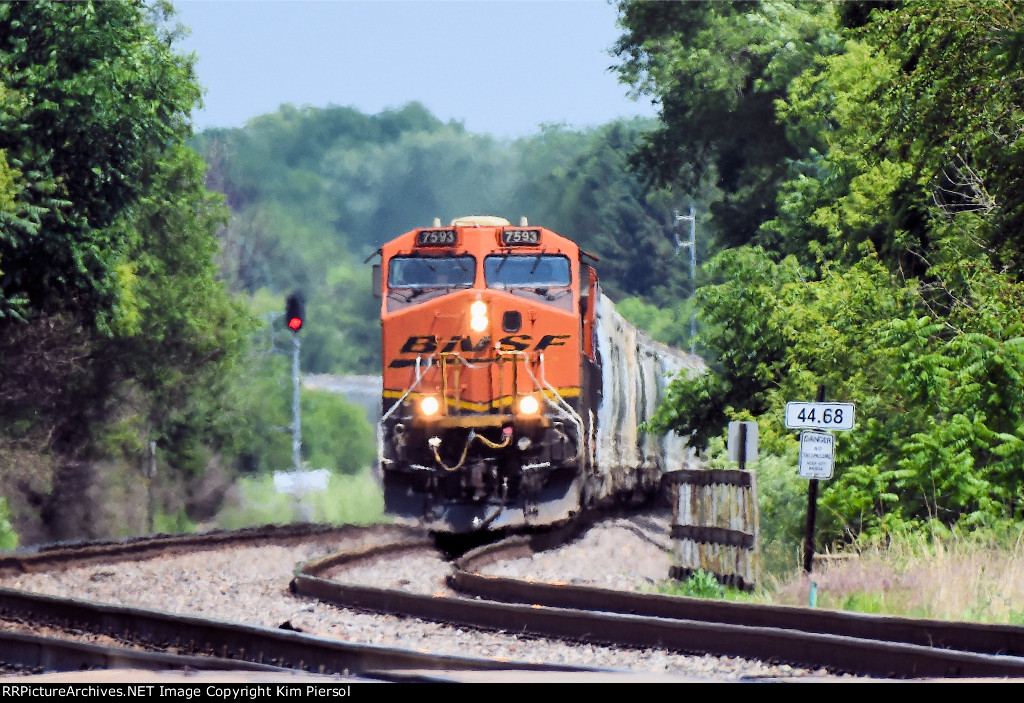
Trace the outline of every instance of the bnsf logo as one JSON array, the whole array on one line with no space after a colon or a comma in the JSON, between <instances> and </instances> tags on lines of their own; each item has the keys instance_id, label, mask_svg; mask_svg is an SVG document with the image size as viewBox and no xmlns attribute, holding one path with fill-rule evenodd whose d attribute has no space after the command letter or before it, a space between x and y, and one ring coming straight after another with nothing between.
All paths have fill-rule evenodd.
<instances>
[{"instance_id":1,"label":"bnsf logo","mask_svg":"<svg viewBox=\"0 0 1024 703\"><path fill-rule=\"evenodd\" d=\"M471 337L458 335L448 338L439 338L433 335L409 336L398 353L403 354L431 354L436 352L447 353L458 351L469 353L483 352L491 348L491 338L486 336L475 342ZM498 348L507 350L540 352L551 346L562 346L572 335L544 335L534 344L531 335L509 335L498 340ZM395 359L388 365L392 367L401 367L411 365L414 360L403 360Z\"/></svg>"}]
</instances>

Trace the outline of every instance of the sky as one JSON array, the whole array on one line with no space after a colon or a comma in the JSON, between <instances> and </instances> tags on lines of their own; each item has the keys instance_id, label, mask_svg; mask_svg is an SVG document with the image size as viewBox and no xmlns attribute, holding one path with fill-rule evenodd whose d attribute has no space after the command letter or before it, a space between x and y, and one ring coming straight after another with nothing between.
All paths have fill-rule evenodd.
<instances>
[{"instance_id":1,"label":"sky","mask_svg":"<svg viewBox=\"0 0 1024 703\"><path fill-rule=\"evenodd\" d=\"M175 44L179 50L196 52L198 81L206 89L203 108L193 113L195 131L216 127L241 127L252 117L276 111L281 104L319 107L350 106L370 115L417 100L443 121L462 122L468 131L509 139L536 133L540 125L554 123L582 129L624 117L656 115L648 97L633 101L610 68L618 60L608 52L620 34L615 7L604 0L174 0L179 22L191 29L191 35Z\"/></svg>"}]
</instances>

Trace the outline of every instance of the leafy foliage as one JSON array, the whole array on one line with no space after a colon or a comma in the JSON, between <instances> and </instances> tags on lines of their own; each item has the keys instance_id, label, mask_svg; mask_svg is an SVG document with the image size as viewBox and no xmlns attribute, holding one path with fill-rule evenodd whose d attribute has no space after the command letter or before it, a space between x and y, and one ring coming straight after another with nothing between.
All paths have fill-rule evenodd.
<instances>
[{"instance_id":1,"label":"leafy foliage","mask_svg":"<svg viewBox=\"0 0 1024 703\"><path fill-rule=\"evenodd\" d=\"M693 597L719 599L724 596L724 588L719 582L714 574L703 570L696 570L682 585L682 595Z\"/></svg>"},{"instance_id":2,"label":"leafy foliage","mask_svg":"<svg viewBox=\"0 0 1024 703\"><path fill-rule=\"evenodd\" d=\"M122 522L133 519L123 502L133 494L130 478L148 456L150 442L158 448L158 493L173 503L224 454L230 455L238 417L231 414L229 389L252 322L218 279L215 231L227 217L220 198L203 187L204 163L184 143L191 134L189 114L200 98L190 58L171 49L175 33L170 4L137 2L95 3L0 3L0 324L4 332L0 350L2 446L20 457L33 450L44 459L22 462L52 473L28 481L23 467L12 466L8 496L16 525L30 527L33 540L105 535L132 527L108 525L109 505L121 501ZM60 496L77 495L75 510L67 512ZM160 506L160 513L178 514L182 505Z\"/></svg>"},{"instance_id":3,"label":"leafy foliage","mask_svg":"<svg viewBox=\"0 0 1024 703\"><path fill-rule=\"evenodd\" d=\"M303 442L310 466L316 468L329 468L336 474L355 474L370 467L376 458L376 443L373 429L366 419L362 409L331 393L307 391L302 396Z\"/></svg>"},{"instance_id":4,"label":"leafy foliage","mask_svg":"<svg viewBox=\"0 0 1024 703\"><path fill-rule=\"evenodd\" d=\"M0 283L0 314L20 314L27 302L34 309L72 308L89 318L109 311L116 297L118 257L125 246L124 231L110 225L149 186L150 164L167 145L188 136L188 114L200 98L189 59L173 53L142 2L94 3L33 2L0 4L0 149L5 150L8 163L20 172L15 215L0 237L0 257L6 269Z\"/></svg>"},{"instance_id":5,"label":"leafy foliage","mask_svg":"<svg viewBox=\"0 0 1024 703\"><path fill-rule=\"evenodd\" d=\"M233 446L240 458L240 469L244 474L261 475L293 468L292 431L292 404L294 392L291 364L290 332L277 322L282 329L276 331L273 323L262 327L255 337L265 342L254 344L253 352L244 365L245 373L231 389L233 405L239 416ZM373 429L361 408L331 393L300 388L301 462L313 469L327 468L338 474L354 474L369 468L377 455ZM258 304L279 306L281 299L270 295L260 295Z\"/></svg>"},{"instance_id":6,"label":"leafy foliage","mask_svg":"<svg viewBox=\"0 0 1024 703\"><path fill-rule=\"evenodd\" d=\"M521 216L573 238L598 259L604 289L617 299L634 296L644 305L687 299L694 287L688 270L673 254L673 199L665 193L644 192L643 184L626 169L626 161L646 123L627 120L584 132L548 125L538 135L507 143L466 132L461 125L442 123L416 103L368 116L350 108L297 108L285 105L276 113L252 120L244 129L206 131L194 140L211 165L207 185L223 192L234 214L222 234L222 268L232 289L251 294L263 288L279 294L301 289L306 295L310 323L304 331L304 371L376 373L379 360L379 302L372 297L367 259L383 243L405 230L464 214L499 214L517 222Z\"/></svg>"},{"instance_id":7,"label":"leafy foliage","mask_svg":"<svg viewBox=\"0 0 1024 703\"><path fill-rule=\"evenodd\" d=\"M732 246L754 241L771 244L763 235L754 240L760 224L774 214L776 185L783 177L787 162L801 154L786 138L786 128L775 118L775 101L785 96L790 81L819 57L839 49L833 6L829 3L772 2L725 2L656 3L623 1L619 2L620 24L625 30L614 49L623 62L615 67L622 81L630 84L637 95L651 95L661 106L661 126L647 133L632 162L652 184L677 186L693 195L703 192L712 179L723 196L711 208L724 244Z\"/></svg>"},{"instance_id":8,"label":"leafy foliage","mask_svg":"<svg viewBox=\"0 0 1024 703\"><path fill-rule=\"evenodd\" d=\"M7 550L13 550L18 546L19 538L10 520L11 516L11 512L6 498L0 498L0 549Z\"/></svg>"},{"instance_id":9,"label":"leafy foliage","mask_svg":"<svg viewBox=\"0 0 1024 703\"><path fill-rule=\"evenodd\" d=\"M659 306L645 301L642 297L634 296L620 300L615 307L629 322L648 333L653 339L678 348L688 347L690 343L690 320L693 303L689 300L684 300L672 305Z\"/></svg>"},{"instance_id":10,"label":"leafy foliage","mask_svg":"<svg viewBox=\"0 0 1024 703\"><path fill-rule=\"evenodd\" d=\"M778 285L800 280L795 260L788 260L779 265L775 264L762 248L729 249L704 267L705 274L718 283L699 288L697 302L702 329L701 339L711 358L716 360L709 373L692 378L680 377L669 386L666 399L651 422L651 429L661 432L671 429L690 439L697 448L705 447L710 437L720 432L729 420L729 412L735 408L747 408L756 415L766 410L766 391L778 383L785 351L784 340L779 330L772 326L770 314L776 303Z\"/></svg>"},{"instance_id":11,"label":"leafy foliage","mask_svg":"<svg viewBox=\"0 0 1024 703\"><path fill-rule=\"evenodd\" d=\"M762 446L779 458L793 460L793 438L781 427L785 402L812 398L816 385L825 383L829 397L857 403L858 428L838 436L837 474L822 494L824 530L831 539L902 529L941 530L950 525L975 527L1020 519L1022 417L1022 248L1019 237L1021 165L1018 140L1021 116L1019 46L1020 3L908 2L845 4L836 16L828 4L756 2L670 7L623 3L622 74L638 88L661 97L665 128L694 119L695 105L720 101L723 83L670 83L696 60L733 41L735 18L777 17L785 26L777 35L813 37L787 66L753 85L775 90L771 110L742 102L749 94L740 90L733 106L744 119L758 116L785 129L770 136L777 153L787 155L769 181L778 194L773 208L758 208L757 246L724 251L704 268L709 283L696 293L703 346L711 352L712 372L702 378L674 381L654 426L679 429L702 446L718 435L729 418L754 417L761 422ZM700 130L674 138L691 141L687 158L699 165L709 143ZM686 170L664 172L666 182L694 183ZM731 221L713 206L711 227L727 227ZM650 168L651 146L665 135L655 135L638 157ZM692 91L685 99L677 97L681 85Z\"/></svg>"},{"instance_id":12,"label":"leafy foliage","mask_svg":"<svg viewBox=\"0 0 1024 703\"><path fill-rule=\"evenodd\" d=\"M373 524L385 520L383 509L383 496L378 486L367 472L356 475L343 475L331 474L325 491L306 494L300 497L282 494L275 490L271 476L243 478L238 484L237 495L230 499L218 515L218 522L228 530L263 524L283 524L299 521L338 524Z\"/></svg>"},{"instance_id":13,"label":"leafy foliage","mask_svg":"<svg viewBox=\"0 0 1024 703\"><path fill-rule=\"evenodd\" d=\"M674 255L673 226L673 200L668 193L645 191L643 184L627 170L628 155L636 147L644 122L637 120L611 124L589 133L573 134L556 127L547 128L539 137L520 140L516 145L522 154L520 167L523 182L512 199L538 224L542 224L574 240L586 251L596 257L603 288L616 301L632 296L668 308L668 301L688 298L693 287L688 268Z\"/></svg>"}]
</instances>

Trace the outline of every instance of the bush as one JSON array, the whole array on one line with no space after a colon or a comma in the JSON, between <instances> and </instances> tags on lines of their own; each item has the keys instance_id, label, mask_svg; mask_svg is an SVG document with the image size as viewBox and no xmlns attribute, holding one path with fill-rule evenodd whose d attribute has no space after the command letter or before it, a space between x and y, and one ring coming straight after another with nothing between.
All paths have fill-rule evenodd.
<instances>
[{"instance_id":1,"label":"bush","mask_svg":"<svg viewBox=\"0 0 1024 703\"><path fill-rule=\"evenodd\" d=\"M10 510L6 498L0 497L0 549L5 550L12 550L18 547L19 538L10 521Z\"/></svg>"},{"instance_id":2,"label":"bush","mask_svg":"<svg viewBox=\"0 0 1024 703\"><path fill-rule=\"evenodd\" d=\"M725 589L717 579L714 574L703 570L699 570L694 573L682 584L681 595L693 597L706 598L723 598L725 594Z\"/></svg>"}]
</instances>

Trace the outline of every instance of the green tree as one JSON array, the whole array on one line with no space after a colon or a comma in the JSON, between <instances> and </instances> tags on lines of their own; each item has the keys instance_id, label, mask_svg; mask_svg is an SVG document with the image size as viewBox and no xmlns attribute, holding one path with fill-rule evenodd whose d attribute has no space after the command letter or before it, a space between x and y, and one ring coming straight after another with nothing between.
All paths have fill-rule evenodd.
<instances>
[{"instance_id":1,"label":"green tree","mask_svg":"<svg viewBox=\"0 0 1024 703\"><path fill-rule=\"evenodd\" d=\"M773 2L695 2L661 3L626 0L618 3L623 34L614 48L622 62L616 68L622 81L632 86L636 96L649 96L660 105L661 125L648 133L632 161L649 182L661 186L673 185L690 194L702 193L711 179L721 192L721 200L710 206L716 229L728 247L755 241L770 247L776 243L757 233L760 224L774 215L777 185L784 176L787 162L803 154L788 140L785 127L776 120L775 101L784 97L791 80L821 57L840 49L833 3Z\"/></svg>"},{"instance_id":2,"label":"green tree","mask_svg":"<svg viewBox=\"0 0 1024 703\"><path fill-rule=\"evenodd\" d=\"M203 187L204 164L195 152L181 145L169 149L154 166L153 187L135 203L130 221L124 222L126 240L134 245L126 254L121 280L131 283L117 298L125 304L126 311L115 310L116 334L101 343L100 356L118 367L112 377L133 383L146 393L150 403L145 431L173 456L182 454L177 445L194 448L184 452L199 457L194 447L236 450L232 438L240 418L228 407L228 385L245 348L253 324L244 305L230 297L218 276L215 260L217 242L213 234L225 218L221 198ZM202 474L205 464L189 466L192 474Z\"/></svg>"},{"instance_id":3,"label":"green tree","mask_svg":"<svg viewBox=\"0 0 1024 703\"><path fill-rule=\"evenodd\" d=\"M668 345L682 348L690 346L690 317L692 302L688 300L678 302L674 305L662 307L649 303L638 297L630 297L616 302L616 308L629 322L648 333L654 339Z\"/></svg>"},{"instance_id":4,"label":"green tree","mask_svg":"<svg viewBox=\"0 0 1024 703\"><path fill-rule=\"evenodd\" d=\"M366 419L365 412L361 408L332 393L306 391L302 397L303 442L308 463L311 468L330 468L333 473L355 474L371 465L375 461L377 450L374 429Z\"/></svg>"},{"instance_id":5,"label":"green tree","mask_svg":"<svg viewBox=\"0 0 1024 703\"><path fill-rule=\"evenodd\" d=\"M817 68L796 79L785 102L780 103L780 114L794 134L801 133L810 151L795 165L793 177L783 185L779 218L767 226L794 252L813 240L823 245L828 256L850 260L860 256L859 244L868 242L896 269L911 277L924 275L931 264L959 247L943 246L939 232L960 231L951 236L992 249L996 266L1009 265L1020 271L1020 196L1017 176L1021 168L1015 131L1021 119L1019 94L1012 86L1020 71L1007 66L1008 38L1019 23L1019 3L907 3L876 9L871 22L860 28L843 53L828 58Z\"/></svg>"},{"instance_id":6,"label":"green tree","mask_svg":"<svg viewBox=\"0 0 1024 703\"><path fill-rule=\"evenodd\" d=\"M249 358L245 380L237 386L238 407L246 419L238 424L242 469L246 474L265 475L274 471L289 470L294 466L291 431L293 391L290 360L286 354L269 352ZM373 429L361 408L331 393L307 390L300 390L300 409L302 428L301 460L314 469L329 468L333 473L354 474L370 465L376 455L376 441Z\"/></svg>"},{"instance_id":7,"label":"green tree","mask_svg":"<svg viewBox=\"0 0 1024 703\"><path fill-rule=\"evenodd\" d=\"M632 295L667 306L668 302L688 297L693 287L688 267L674 256L673 213L678 204L667 192L646 192L642 182L627 169L627 157L637 146L642 132L650 123L643 120L617 122L580 133L572 133L561 127L548 127L537 137L520 140L516 146L520 153L523 181L512 200L529 211L531 221L548 227L574 240L587 252L597 257L596 266L604 289L616 302Z\"/></svg>"},{"instance_id":8,"label":"green tree","mask_svg":"<svg viewBox=\"0 0 1024 703\"><path fill-rule=\"evenodd\" d=\"M1020 2L967 3L890 2L842 6L841 19L847 27L841 51L828 50L787 78L785 95L774 103L787 139L798 155L786 162L774 216L762 223L759 238L770 247L723 252L708 267L711 284L697 293L705 346L713 352L712 373L696 380L673 382L670 400L655 420L704 442L718 434L728 419L755 416L762 422L764 445L780 456L791 456L791 440L780 426L785 401L811 398L817 383L825 383L830 397L857 403L858 429L838 436L837 476L822 493L827 535L833 539L882 529L988 525L1019 518L1022 488L1019 464L1023 431L1018 379L1024 372L1020 300L1022 296L1018 216L1022 172L1016 135L1021 115L1017 55ZM760 13L786 3L756 3Z\"/></svg>"},{"instance_id":9,"label":"green tree","mask_svg":"<svg viewBox=\"0 0 1024 703\"><path fill-rule=\"evenodd\" d=\"M409 229L466 214L498 214L517 222L520 215L570 237L600 259L598 266L604 288L616 299L639 295L646 304L689 298L693 285L687 266L674 257L673 210L680 204L664 193L644 192L643 184L626 169L626 158L650 121L625 121L582 132L549 125L537 136L506 143L468 132L460 125L442 123L416 104L367 116L349 108L283 108L253 120L243 129L206 132L194 140L211 165L207 183L224 193L233 215L221 234L221 268L232 291L251 293L263 288L279 293L303 290L311 323L303 336L303 371L324 373L377 372L379 361L379 301L372 297L367 259L381 243ZM709 240L701 230L701 256Z\"/></svg>"},{"instance_id":10,"label":"green tree","mask_svg":"<svg viewBox=\"0 0 1024 703\"><path fill-rule=\"evenodd\" d=\"M141 2L96 3L10 2L0 4L0 74L6 98L0 102L0 149L6 151L9 164L23 173L23 187L16 197L24 216L0 236L0 258L5 264L0 284L0 313L22 313L25 300L32 309L70 309L90 320L112 310L117 294L119 257L124 249L123 230L110 226L147 186L148 164L169 144L189 135L189 113L200 98L190 60L173 52L166 37L148 17L149 9ZM169 6L157 5L155 12L168 11Z\"/></svg>"},{"instance_id":11,"label":"green tree","mask_svg":"<svg viewBox=\"0 0 1024 703\"><path fill-rule=\"evenodd\" d=\"M156 441L163 466L158 476L167 490L184 495L184 483L203 474L216 452L231 452L235 426L225 390L248 335L249 317L217 280L215 230L226 219L221 199L203 187L204 163L183 144L191 133L189 113L200 97L190 58L172 51L173 18L169 3L0 3L0 241L0 325L5 330L0 348L2 448L22 456L35 451L34 469L32 496L7 495L16 522L38 524L26 511L39 510L50 539L118 534L141 526L110 522L127 517L101 503L128 499L145 446Z\"/></svg>"},{"instance_id":12,"label":"green tree","mask_svg":"<svg viewBox=\"0 0 1024 703\"><path fill-rule=\"evenodd\" d=\"M790 258L777 265L768 253L758 247L743 247L723 252L704 267L713 284L704 286L697 291L696 303L701 324L700 341L712 361L709 373L691 378L682 375L670 384L665 401L652 420L651 428L657 431L674 430L691 441L696 448L704 449L711 438L722 432L734 412L746 410L756 416L768 409L767 392L779 384L785 370L786 339L771 318L780 288L801 280L801 272L795 259Z\"/></svg>"}]
</instances>

